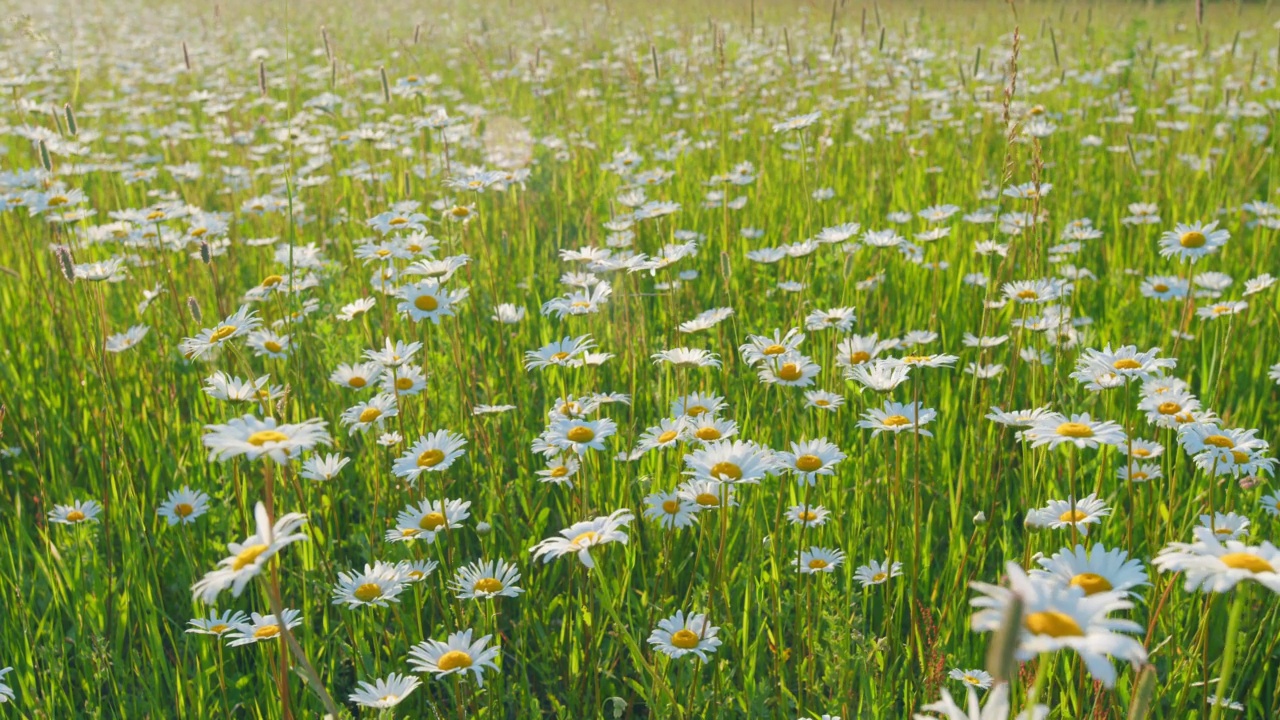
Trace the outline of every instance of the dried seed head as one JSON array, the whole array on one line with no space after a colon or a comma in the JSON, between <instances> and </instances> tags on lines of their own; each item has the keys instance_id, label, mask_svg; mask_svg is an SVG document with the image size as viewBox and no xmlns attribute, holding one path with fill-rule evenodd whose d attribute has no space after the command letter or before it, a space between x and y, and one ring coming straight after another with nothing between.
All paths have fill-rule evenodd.
<instances>
[{"instance_id":1,"label":"dried seed head","mask_svg":"<svg viewBox=\"0 0 1280 720\"><path fill-rule=\"evenodd\" d=\"M70 283L74 284L76 280L73 258L68 248L62 247L57 247L54 252L59 265L60 270L64 278Z\"/></svg>"},{"instance_id":2,"label":"dried seed head","mask_svg":"<svg viewBox=\"0 0 1280 720\"><path fill-rule=\"evenodd\" d=\"M198 303L193 296L188 296L187 301L188 309L194 321L198 324L202 324L202 312Z\"/></svg>"},{"instance_id":3,"label":"dried seed head","mask_svg":"<svg viewBox=\"0 0 1280 720\"><path fill-rule=\"evenodd\" d=\"M44 140L40 140L38 143L38 149L41 165L46 171L51 173L53 170L52 160L46 144Z\"/></svg>"},{"instance_id":4,"label":"dried seed head","mask_svg":"<svg viewBox=\"0 0 1280 720\"><path fill-rule=\"evenodd\" d=\"M1024 603L1020 596L1014 595L1010 602L1000 627L992 637L988 649L986 661L986 668L996 682L1007 682L1016 670L1017 664L1015 655L1023 625Z\"/></svg>"},{"instance_id":5,"label":"dried seed head","mask_svg":"<svg viewBox=\"0 0 1280 720\"><path fill-rule=\"evenodd\" d=\"M388 77L384 66L379 68L384 102L390 103L390 91Z\"/></svg>"},{"instance_id":6,"label":"dried seed head","mask_svg":"<svg viewBox=\"0 0 1280 720\"><path fill-rule=\"evenodd\" d=\"M73 136L78 135L78 126L72 106L68 103L64 105L64 113L67 126L69 133Z\"/></svg>"},{"instance_id":7,"label":"dried seed head","mask_svg":"<svg viewBox=\"0 0 1280 720\"><path fill-rule=\"evenodd\" d=\"M184 63L187 71L190 72L192 69L188 49L187 44L184 40L182 43L182 48Z\"/></svg>"},{"instance_id":8,"label":"dried seed head","mask_svg":"<svg viewBox=\"0 0 1280 720\"><path fill-rule=\"evenodd\" d=\"M202 240L199 247L200 260L206 265L211 264L212 257L211 256L211 249L207 242Z\"/></svg>"},{"instance_id":9,"label":"dried seed head","mask_svg":"<svg viewBox=\"0 0 1280 720\"><path fill-rule=\"evenodd\" d=\"M259 63L258 76L260 95L265 97L267 93L267 86L265 64L265 60L260 60Z\"/></svg>"},{"instance_id":10,"label":"dried seed head","mask_svg":"<svg viewBox=\"0 0 1280 720\"><path fill-rule=\"evenodd\" d=\"M1158 681L1158 673L1154 665L1146 664L1139 670L1135 683L1127 716L1127 720L1142 720L1147 717L1153 704Z\"/></svg>"}]
</instances>

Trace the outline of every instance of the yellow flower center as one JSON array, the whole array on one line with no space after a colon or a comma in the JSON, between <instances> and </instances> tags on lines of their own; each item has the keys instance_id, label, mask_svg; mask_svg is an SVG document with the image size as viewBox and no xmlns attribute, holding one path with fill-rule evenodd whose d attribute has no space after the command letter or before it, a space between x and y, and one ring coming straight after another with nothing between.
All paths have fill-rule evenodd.
<instances>
[{"instance_id":1,"label":"yellow flower center","mask_svg":"<svg viewBox=\"0 0 1280 720\"><path fill-rule=\"evenodd\" d=\"M367 384L367 379L360 376L354 376L348 379L348 385L353 388L364 388Z\"/></svg>"},{"instance_id":2,"label":"yellow flower center","mask_svg":"<svg viewBox=\"0 0 1280 720\"><path fill-rule=\"evenodd\" d=\"M376 583L364 583L357 588L353 593L354 597L362 602L369 603L383 596L382 588Z\"/></svg>"},{"instance_id":3,"label":"yellow flower center","mask_svg":"<svg viewBox=\"0 0 1280 720\"><path fill-rule=\"evenodd\" d=\"M880 572L873 575L871 579L872 583L878 584L885 581L888 577L887 573L883 572Z\"/></svg>"},{"instance_id":4,"label":"yellow flower center","mask_svg":"<svg viewBox=\"0 0 1280 720\"><path fill-rule=\"evenodd\" d=\"M211 625L208 629L209 632L217 634L221 634L229 629L229 625L222 623Z\"/></svg>"},{"instance_id":5,"label":"yellow flower center","mask_svg":"<svg viewBox=\"0 0 1280 720\"><path fill-rule=\"evenodd\" d=\"M1028 614L1024 621L1024 626L1029 632L1039 635L1046 635L1057 638L1079 636L1083 636L1084 634L1078 623L1071 617L1064 613L1056 611L1045 611Z\"/></svg>"},{"instance_id":6,"label":"yellow flower center","mask_svg":"<svg viewBox=\"0 0 1280 720\"><path fill-rule=\"evenodd\" d=\"M264 278L261 283L262 287L272 287L278 285L283 281L283 276L276 274L272 274Z\"/></svg>"},{"instance_id":7,"label":"yellow flower center","mask_svg":"<svg viewBox=\"0 0 1280 720\"><path fill-rule=\"evenodd\" d=\"M288 441L289 437L283 433L276 430L261 430L251 434L247 440L248 443L256 447L261 447L267 443L279 443Z\"/></svg>"},{"instance_id":8,"label":"yellow flower center","mask_svg":"<svg viewBox=\"0 0 1280 720\"><path fill-rule=\"evenodd\" d=\"M849 354L848 359L850 363L855 365L867 362L871 359L871 355L868 352L859 350L860 351L855 351Z\"/></svg>"},{"instance_id":9,"label":"yellow flower center","mask_svg":"<svg viewBox=\"0 0 1280 720\"><path fill-rule=\"evenodd\" d=\"M695 500L700 506L709 507L719 506L719 499L715 494L704 492L696 495Z\"/></svg>"},{"instance_id":10,"label":"yellow flower center","mask_svg":"<svg viewBox=\"0 0 1280 720\"><path fill-rule=\"evenodd\" d=\"M450 650L442 655L437 661L437 667L443 671L448 671L467 668L471 666L473 661L470 655L464 651L456 650Z\"/></svg>"},{"instance_id":11,"label":"yellow flower center","mask_svg":"<svg viewBox=\"0 0 1280 720\"><path fill-rule=\"evenodd\" d=\"M598 540L598 534L594 531L587 531L572 539L571 544L580 546L592 544Z\"/></svg>"},{"instance_id":12,"label":"yellow flower center","mask_svg":"<svg viewBox=\"0 0 1280 720\"><path fill-rule=\"evenodd\" d=\"M661 506L664 512L675 515L679 510L681 504L676 500L670 499L663 502Z\"/></svg>"},{"instance_id":13,"label":"yellow flower center","mask_svg":"<svg viewBox=\"0 0 1280 720\"><path fill-rule=\"evenodd\" d=\"M685 413L687 416L697 417L709 411L706 407L699 405L694 405L686 408Z\"/></svg>"},{"instance_id":14,"label":"yellow flower center","mask_svg":"<svg viewBox=\"0 0 1280 720\"><path fill-rule=\"evenodd\" d=\"M1039 295L1035 290L1029 289L1025 289L1018 292L1017 297L1024 300L1033 300L1038 299Z\"/></svg>"},{"instance_id":15,"label":"yellow flower center","mask_svg":"<svg viewBox=\"0 0 1280 720\"><path fill-rule=\"evenodd\" d=\"M1162 403L1157 407L1157 411L1161 414L1166 415L1174 415L1181 411L1182 407L1177 403L1169 401Z\"/></svg>"},{"instance_id":16,"label":"yellow flower center","mask_svg":"<svg viewBox=\"0 0 1280 720\"><path fill-rule=\"evenodd\" d=\"M273 353L277 353L281 352L282 348L281 344L273 340L269 340L265 342L264 341L263 345L265 349Z\"/></svg>"},{"instance_id":17,"label":"yellow flower center","mask_svg":"<svg viewBox=\"0 0 1280 720\"><path fill-rule=\"evenodd\" d=\"M742 478L742 470L738 465L731 462L718 462L710 468L710 476L717 479L738 480Z\"/></svg>"},{"instance_id":18,"label":"yellow flower center","mask_svg":"<svg viewBox=\"0 0 1280 720\"><path fill-rule=\"evenodd\" d=\"M271 638L276 636L280 633L280 629L278 625L266 625L256 629L254 632L254 637L260 639Z\"/></svg>"},{"instance_id":19,"label":"yellow flower center","mask_svg":"<svg viewBox=\"0 0 1280 720\"><path fill-rule=\"evenodd\" d=\"M1141 363L1131 358L1122 358L1113 362L1113 367L1118 370L1132 370L1141 368Z\"/></svg>"},{"instance_id":20,"label":"yellow flower center","mask_svg":"<svg viewBox=\"0 0 1280 720\"><path fill-rule=\"evenodd\" d=\"M430 295L421 295L414 300L414 306L419 310L425 312L435 311L440 306L436 298Z\"/></svg>"},{"instance_id":21,"label":"yellow flower center","mask_svg":"<svg viewBox=\"0 0 1280 720\"><path fill-rule=\"evenodd\" d=\"M428 468L437 466L444 460L445 456L444 452L438 449L433 448L425 451L420 454L417 460L417 467Z\"/></svg>"},{"instance_id":22,"label":"yellow flower center","mask_svg":"<svg viewBox=\"0 0 1280 720\"><path fill-rule=\"evenodd\" d=\"M66 519L71 522L78 522L83 520L87 517L84 513L78 510L72 510L66 514Z\"/></svg>"},{"instance_id":23,"label":"yellow flower center","mask_svg":"<svg viewBox=\"0 0 1280 720\"><path fill-rule=\"evenodd\" d=\"M474 583L473 590L484 593L493 594L501 591L504 587L501 582L494 578L481 578Z\"/></svg>"},{"instance_id":24,"label":"yellow flower center","mask_svg":"<svg viewBox=\"0 0 1280 720\"><path fill-rule=\"evenodd\" d=\"M575 426L566 432L566 438L570 441L576 443L583 443L592 441L595 437L595 433L591 428L584 426Z\"/></svg>"},{"instance_id":25,"label":"yellow flower center","mask_svg":"<svg viewBox=\"0 0 1280 720\"><path fill-rule=\"evenodd\" d=\"M551 469L550 476L554 478L559 478L567 476L570 472L568 467L562 465Z\"/></svg>"},{"instance_id":26,"label":"yellow flower center","mask_svg":"<svg viewBox=\"0 0 1280 720\"><path fill-rule=\"evenodd\" d=\"M570 357L570 353L561 351L554 354L549 358L553 361L562 361Z\"/></svg>"},{"instance_id":27,"label":"yellow flower center","mask_svg":"<svg viewBox=\"0 0 1280 720\"><path fill-rule=\"evenodd\" d=\"M1131 454L1136 457L1143 457L1141 458L1149 457L1151 453L1149 449L1143 448L1134 448Z\"/></svg>"},{"instance_id":28,"label":"yellow flower center","mask_svg":"<svg viewBox=\"0 0 1280 720\"><path fill-rule=\"evenodd\" d=\"M1079 438L1088 438L1094 436L1094 430L1086 424L1074 422L1067 422L1059 425L1056 431L1058 435L1066 437Z\"/></svg>"},{"instance_id":29,"label":"yellow flower center","mask_svg":"<svg viewBox=\"0 0 1280 720\"><path fill-rule=\"evenodd\" d=\"M392 226L399 226L404 225L409 223L408 219L403 217L395 217L390 220L388 224Z\"/></svg>"},{"instance_id":30,"label":"yellow flower center","mask_svg":"<svg viewBox=\"0 0 1280 720\"><path fill-rule=\"evenodd\" d=\"M811 454L805 454L796 458L795 463L796 468L803 472L812 472L817 470L823 466L822 460L818 457Z\"/></svg>"},{"instance_id":31,"label":"yellow flower center","mask_svg":"<svg viewBox=\"0 0 1280 720\"><path fill-rule=\"evenodd\" d=\"M68 203L69 199L64 195L55 195L48 198L47 203L49 207L57 207Z\"/></svg>"},{"instance_id":32,"label":"yellow flower center","mask_svg":"<svg viewBox=\"0 0 1280 720\"><path fill-rule=\"evenodd\" d=\"M414 383L413 379L409 377L398 377L395 381L395 386L398 391L405 391L411 389Z\"/></svg>"},{"instance_id":33,"label":"yellow flower center","mask_svg":"<svg viewBox=\"0 0 1280 720\"><path fill-rule=\"evenodd\" d=\"M695 433L695 436L702 441L713 441L721 438L722 434L718 429L713 426L700 427Z\"/></svg>"},{"instance_id":34,"label":"yellow flower center","mask_svg":"<svg viewBox=\"0 0 1280 720\"><path fill-rule=\"evenodd\" d=\"M210 334L210 342L220 342L235 333L238 328L232 325L225 325L217 328Z\"/></svg>"},{"instance_id":35,"label":"yellow flower center","mask_svg":"<svg viewBox=\"0 0 1280 720\"><path fill-rule=\"evenodd\" d=\"M207 233L209 229L202 227L198 227L191 230L190 233L193 237L201 237Z\"/></svg>"},{"instance_id":36,"label":"yellow flower center","mask_svg":"<svg viewBox=\"0 0 1280 720\"><path fill-rule=\"evenodd\" d=\"M788 362L783 364L777 373L779 378L789 382L799 380L802 376L802 372L796 363L792 363Z\"/></svg>"},{"instance_id":37,"label":"yellow flower center","mask_svg":"<svg viewBox=\"0 0 1280 720\"><path fill-rule=\"evenodd\" d=\"M174 514L180 518L185 518L191 516L194 512L194 508L191 504L183 502L176 504L173 510Z\"/></svg>"},{"instance_id":38,"label":"yellow flower center","mask_svg":"<svg viewBox=\"0 0 1280 720\"><path fill-rule=\"evenodd\" d=\"M1207 240L1204 234L1198 231L1189 231L1181 235L1179 239L1179 243L1183 248L1194 249L1200 248L1205 245Z\"/></svg>"},{"instance_id":39,"label":"yellow flower center","mask_svg":"<svg viewBox=\"0 0 1280 720\"><path fill-rule=\"evenodd\" d=\"M1130 476L1130 480L1137 481L1144 481L1149 479L1149 474L1143 471L1136 471Z\"/></svg>"},{"instance_id":40,"label":"yellow flower center","mask_svg":"<svg viewBox=\"0 0 1280 720\"><path fill-rule=\"evenodd\" d=\"M1249 456L1246 452L1238 450L1232 450L1231 453L1233 459L1236 464L1243 464L1249 461Z\"/></svg>"},{"instance_id":41,"label":"yellow flower center","mask_svg":"<svg viewBox=\"0 0 1280 720\"><path fill-rule=\"evenodd\" d=\"M1262 558L1252 554L1243 552L1235 552L1220 556L1219 560L1228 567L1235 569L1245 570L1255 574L1275 572L1274 567Z\"/></svg>"},{"instance_id":42,"label":"yellow flower center","mask_svg":"<svg viewBox=\"0 0 1280 720\"><path fill-rule=\"evenodd\" d=\"M663 444L671 442L678 436L678 432L673 430L668 430L659 435L656 442Z\"/></svg>"},{"instance_id":43,"label":"yellow flower center","mask_svg":"<svg viewBox=\"0 0 1280 720\"><path fill-rule=\"evenodd\" d=\"M1108 580L1100 575L1093 573L1080 573L1071 578L1069 585L1082 588L1086 595L1091 595L1112 590L1113 586Z\"/></svg>"},{"instance_id":44,"label":"yellow flower center","mask_svg":"<svg viewBox=\"0 0 1280 720\"><path fill-rule=\"evenodd\" d=\"M149 213L145 218L146 220L151 221L157 221L163 219L165 216L164 212L156 210Z\"/></svg>"},{"instance_id":45,"label":"yellow flower center","mask_svg":"<svg viewBox=\"0 0 1280 720\"><path fill-rule=\"evenodd\" d=\"M763 355L770 356L783 354L786 350L785 346L778 344L772 344L761 350Z\"/></svg>"},{"instance_id":46,"label":"yellow flower center","mask_svg":"<svg viewBox=\"0 0 1280 720\"><path fill-rule=\"evenodd\" d=\"M686 629L681 629L671 634L671 644L678 648L687 650L695 648L699 643L700 639L698 635L690 630Z\"/></svg>"},{"instance_id":47,"label":"yellow flower center","mask_svg":"<svg viewBox=\"0 0 1280 720\"><path fill-rule=\"evenodd\" d=\"M1234 447L1234 442L1229 438L1223 435L1212 435L1205 438L1204 442L1209 445L1222 448L1230 448Z\"/></svg>"},{"instance_id":48,"label":"yellow flower center","mask_svg":"<svg viewBox=\"0 0 1280 720\"><path fill-rule=\"evenodd\" d=\"M902 358L900 362L909 365L921 364L927 362L931 359L931 356L925 355L909 355Z\"/></svg>"},{"instance_id":49,"label":"yellow flower center","mask_svg":"<svg viewBox=\"0 0 1280 720\"><path fill-rule=\"evenodd\" d=\"M811 569L820 570L829 566L828 562L820 558L813 558L808 563L808 567Z\"/></svg>"},{"instance_id":50,"label":"yellow flower center","mask_svg":"<svg viewBox=\"0 0 1280 720\"><path fill-rule=\"evenodd\" d=\"M419 527L428 531L434 531L445 524L446 520L444 514L437 512L429 512L422 517L419 522Z\"/></svg>"},{"instance_id":51,"label":"yellow flower center","mask_svg":"<svg viewBox=\"0 0 1280 720\"><path fill-rule=\"evenodd\" d=\"M891 415L886 417L882 420L882 424L888 427L899 427L909 425L911 424L911 420L903 415Z\"/></svg>"},{"instance_id":52,"label":"yellow flower center","mask_svg":"<svg viewBox=\"0 0 1280 720\"><path fill-rule=\"evenodd\" d=\"M827 407L831 405L830 401L824 399L814 400L814 405L820 407Z\"/></svg>"},{"instance_id":53,"label":"yellow flower center","mask_svg":"<svg viewBox=\"0 0 1280 720\"><path fill-rule=\"evenodd\" d=\"M586 301L579 300L571 303L571 307L576 308L590 308L590 303Z\"/></svg>"},{"instance_id":54,"label":"yellow flower center","mask_svg":"<svg viewBox=\"0 0 1280 720\"><path fill-rule=\"evenodd\" d=\"M1062 513L1059 517L1059 521L1066 523L1074 523L1082 521L1088 517L1086 513L1078 509L1073 509Z\"/></svg>"},{"instance_id":55,"label":"yellow flower center","mask_svg":"<svg viewBox=\"0 0 1280 720\"><path fill-rule=\"evenodd\" d=\"M454 217L463 218L467 217L471 211L466 207L460 206L456 206L450 211Z\"/></svg>"},{"instance_id":56,"label":"yellow flower center","mask_svg":"<svg viewBox=\"0 0 1280 720\"><path fill-rule=\"evenodd\" d=\"M804 510L797 513L797 518L804 522L810 522L817 519L817 514L809 510Z\"/></svg>"},{"instance_id":57,"label":"yellow flower center","mask_svg":"<svg viewBox=\"0 0 1280 720\"><path fill-rule=\"evenodd\" d=\"M382 415L382 411L375 407L367 407L359 414L359 422L364 423L371 423Z\"/></svg>"},{"instance_id":58,"label":"yellow flower center","mask_svg":"<svg viewBox=\"0 0 1280 720\"><path fill-rule=\"evenodd\" d=\"M1152 285L1152 289L1156 292L1162 293L1167 292L1170 288L1167 284L1161 283L1157 283Z\"/></svg>"},{"instance_id":59,"label":"yellow flower center","mask_svg":"<svg viewBox=\"0 0 1280 720\"><path fill-rule=\"evenodd\" d=\"M257 544L249 546L243 548L236 556L232 566L233 570L238 571L255 562L259 556L263 554L269 547L264 544Z\"/></svg>"}]
</instances>

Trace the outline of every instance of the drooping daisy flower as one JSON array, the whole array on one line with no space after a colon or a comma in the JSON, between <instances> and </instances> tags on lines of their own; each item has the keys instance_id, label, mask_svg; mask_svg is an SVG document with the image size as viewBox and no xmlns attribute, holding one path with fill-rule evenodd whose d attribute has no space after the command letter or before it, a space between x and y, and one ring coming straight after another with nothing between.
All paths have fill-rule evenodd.
<instances>
[{"instance_id":1,"label":"drooping daisy flower","mask_svg":"<svg viewBox=\"0 0 1280 720\"><path fill-rule=\"evenodd\" d=\"M307 540L307 534L294 532L307 522L306 516L299 513L288 513L271 522L266 507L261 501L255 507L256 532L241 543L228 543L230 555L219 562L219 567L208 573L192 586L193 597L210 605L221 592L229 588L236 597L240 596L247 584L263 570L270 559L283 548L294 542Z\"/></svg>"},{"instance_id":2,"label":"drooping daisy flower","mask_svg":"<svg viewBox=\"0 0 1280 720\"><path fill-rule=\"evenodd\" d=\"M316 454L308 458L303 462L300 474L303 478L319 482L332 480L351 460L339 454L326 454L322 456Z\"/></svg>"},{"instance_id":3,"label":"drooping daisy flower","mask_svg":"<svg viewBox=\"0 0 1280 720\"><path fill-rule=\"evenodd\" d=\"M220 614L215 610L211 610L209 616L202 618L194 618L188 621L189 627L185 632L195 634L222 636L234 630L248 621L250 617L241 611L224 611Z\"/></svg>"},{"instance_id":4,"label":"drooping daisy flower","mask_svg":"<svg viewBox=\"0 0 1280 720\"><path fill-rule=\"evenodd\" d=\"M672 658L679 658L689 654L695 655L704 662L708 661L708 653L714 653L721 643L717 635L719 628L710 624L705 615L692 613L686 616L682 611L678 611L673 615L660 621L647 640L654 649Z\"/></svg>"},{"instance_id":5,"label":"drooping daisy flower","mask_svg":"<svg viewBox=\"0 0 1280 720\"><path fill-rule=\"evenodd\" d=\"M409 664L415 672L431 673L438 677L444 677L453 674L471 673L478 685L483 686L483 675L486 668L498 669L494 661L500 654L500 647L487 647L491 636L486 635L473 642L471 629L449 634L445 642L430 639L413 646L409 653Z\"/></svg>"},{"instance_id":6,"label":"drooping daisy flower","mask_svg":"<svg viewBox=\"0 0 1280 720\"><path fill-rule=\"evenodd\" d=\"M977 694L974 689L976 683L966 683L972 685L967 688L967 705L963 707L955 702L948 690L942 689L942 699L937 702L922 706L922 710L930 714L918 713L914 714L914 720L1008 720L1010 716L1009 685L1002 683L997 685L986 694L985 704L980 705ZM1049 714L1050 710L1047 706L1037 703L1034 708L1024 709L1017 716L1016 720L1044 720Z\"/></svg>"},{"instance_id":7,"label":"drooping daisy flower","mask_svg":"<svg viewBox=\"0 0 1280 720\"><path fill-rule=\"evenodd\" d=\"M149 330L149 326L143 324L130 327L125 333L110 335L105 342L105 350L114 353L120 353L132 348L141 342L145 337Z\"/></svg>"},{"instance_id":8,"label":"drooping daisy flower","mask_svg":"<svg viewBox=\"0 0 1280 720\"><path fill-rule=\"evenodd\" d=\"M420 680L414 677L395 673L391 673L388 677L376 679L373 684L363 681L358 682L357 689L349 695L349 700L363 707L379 709L385 709L394 707L404 700L421 684Z\"/></svg>"},{"instance_id":9,"label":"drooping daisy flower","mask_svg":"<svg viewBox=\"0 0 1280 720\"><path fill-rule=\"evenodd\" d=\"M715 354L703 349L680 347L661 351L652 355L651 358L655 364L665 362L677 367L720 367L721 363Z\"/></svg>"},{"instance_id":10,"label":"drooping daisy flower","mask_svg":"<svg viewBox=\"0 0 1280 720\"><path fill-rule=\"evenodd\" d=\"M634 517L630 510L620 509L608 515L576 523L569 527L560 531L560 536L554 536L543 540L529 549L535 558L541 557L546 564L559 557L570 554L576 554L581 563L588 568L594 568L595 564L589 550L594 547L613 542L628 543L626 528Z\"/></svg>"},{"instance_id":11,"label":"drooping daisy flower","mask_svg":"<svg viewBox=\"0 0 1280 720\"><path fill-rule=\"evenodd\" d=\"M867 388L877 392L885 393L889 392L907 380L911 370L910 366L904 365L894 359L879 359L853 365L846 366L843 373L846 380L852 380Z\"/></svg>"}]
</instances>

